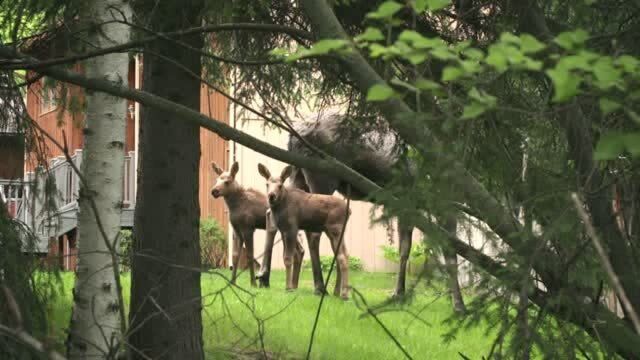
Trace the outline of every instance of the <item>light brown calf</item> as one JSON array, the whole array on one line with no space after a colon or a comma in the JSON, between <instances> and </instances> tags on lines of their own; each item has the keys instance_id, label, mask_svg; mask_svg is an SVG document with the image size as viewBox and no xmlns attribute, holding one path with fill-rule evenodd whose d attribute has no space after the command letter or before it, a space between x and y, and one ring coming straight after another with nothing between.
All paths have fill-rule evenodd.
<instances>
[{"instance_id":1,"label":"light brown calf","mask_svg":"<svg viewBox=\"0 0 640 360\"><path fill-rule=\"evenodd\" d=\"M245 188L236 181L235 177L239 169L239 162L235 162L227 173L220 168L212 161L212 167L218 177L211 191L212 196L216 198L223 197L229 211L229 217L234 231L232 261L233 265L231 282L235 284L240 252L243 245L246 249L247 257L247 263L249 267L251 285L256 286L254 271L254 247L253 236L256 229L264 229L267 233L267 243L273 244L277 228L269 223L271 218L266 195L252 188ZM297 241L293 250L293 263L298 275L305 251ZM271 260L269 252L269 258L264 258L263 265L268 262L269 268ZM298 280L296 275L295 287L297 287ZM269 286L268 282L261 285Z\"/></svg>"},{"instance_id":2,"label":"light brown calf","mask_svg":"<svg viewBox=\"0 0 640 360\"><path fill-rule=\"evenodd\" d=\"M274 221L284 240L284 261L286 269L287 288L291 287L296 271L292 266L298 231L303 230L313 232L325 232L330 240L337 264L337 277L333 295L340 295L344 300L348 298L349 287L348 282L348 263L346 247L340 236L350 214L345 201L331 195L311 194L292 187L285 187L284 183L291 174L293 170L291 166L285 167L279 177L274 177L264 165L258 164L259 173L267 180L267 198Z\"/></svg>"}]
</instances>

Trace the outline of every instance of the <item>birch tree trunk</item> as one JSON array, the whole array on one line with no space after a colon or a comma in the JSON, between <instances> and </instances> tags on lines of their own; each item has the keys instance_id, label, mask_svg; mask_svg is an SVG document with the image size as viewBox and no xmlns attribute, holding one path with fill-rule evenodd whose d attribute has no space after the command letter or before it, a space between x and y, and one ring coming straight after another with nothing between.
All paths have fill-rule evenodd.
<instances>
[{"instance_id":1,"label":"birch tree trunk","mask_svg":"<svg viewBox=\"0 0 640 360\"><path fill-rule=\"evenodd\" d=\"M86 91L87 106L84 133L84 151L81 171L86 182L80 187L78 220L79 248L73 309L67 346L69 359L104 358L114 358L121 338L121 311L118 300L120 295L116 278L117 268L110 250L115 248L115 242L119 231L122 205L125 136L127 103L126 99L98 92ZM100 78L126 86L128 79L128 53L115 53L91 59L86 62L85 71L88 76ZM84 16L87 21L97 24L124 16L130 17L130 8L127 0L93 0L86 3ZM129 41L130 37L129 25L110 23L89 31L89 43L98 49ZM94 212L93 204L98 213Z\"/></svg>"}]
</instances>

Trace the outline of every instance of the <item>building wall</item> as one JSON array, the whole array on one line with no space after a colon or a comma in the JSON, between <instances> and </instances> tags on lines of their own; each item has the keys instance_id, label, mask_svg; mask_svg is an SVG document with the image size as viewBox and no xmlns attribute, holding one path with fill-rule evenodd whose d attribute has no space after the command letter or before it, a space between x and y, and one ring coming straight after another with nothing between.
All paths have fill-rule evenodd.
<instances>
[{"instance_id":1,"label":"building wall","mask_svg":"<svg viewBox=\"0 0 640 360\"><path fill-rule=\"evenodd\" d=\"M84 126L84 113L80 111L70 111L59 105L45 112L40 109L45 98L43 85L45 79L41 79L28 87L27 98L27 111L41 129L55 139L60 145L64 145L65 135L70 154L83 147L83 137L82 130ZM127 109L126 116L125 153L135 149L135 129L133 113ZM46 160L59 156L64 155L62 150L46 137L42 137L42 143L37 145L37 151L46 154ZM84 103L84 94L81 88L71 85L65 85L68 89L68 99L72 98L79 103ZM25 169L28 173L33 170L37 165L41 165L38 160L35 149L27 149L31 150L27 155ZM129 86L134 88L135 68L134 63L132 60L129 67ZM73 71L82 72L82 66L78 64L73 67ZM134 101L128 101L128 105L133 106ZM30 72L28 76L34 76L34 72Z\"/></svg>"},{"instance_id":2,"label":"building wall","mask_svg":"<svg viewBox=\"0 0 640 360\"><path fill-rule=\"evenodd\" d=\"M201 129L200 132L201 152L199 182L200 186L199 193L199 197L201 217L214 218L221 224L226 234L228 230L228 216L226 207L223 203L214 200L210 193L215 178L211 166L211 162L215 161L219 166L226 168L228 165L228 142L209 130ZM202 113L215 120L229 123L229 101L219 93L202 84L200 97L201 103L200 108Z\"/></svg>"}]
</instances>

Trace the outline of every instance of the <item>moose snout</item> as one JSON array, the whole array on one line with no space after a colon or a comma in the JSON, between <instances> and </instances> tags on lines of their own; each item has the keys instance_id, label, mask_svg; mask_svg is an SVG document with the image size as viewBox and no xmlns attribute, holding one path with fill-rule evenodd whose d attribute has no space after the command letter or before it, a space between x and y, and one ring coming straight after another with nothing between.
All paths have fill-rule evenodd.
<instances>
[{"instance_id":1,"label":"moose snout","mask_svg":"<svg viewBox=\"0 0 640 360\"><path fill-rule=\"evenodd\" d=\"M220 195L220 193L218 189L213 189L211 192L211 193L214 198L218 198Z\"/></svg>"}]
</instances>

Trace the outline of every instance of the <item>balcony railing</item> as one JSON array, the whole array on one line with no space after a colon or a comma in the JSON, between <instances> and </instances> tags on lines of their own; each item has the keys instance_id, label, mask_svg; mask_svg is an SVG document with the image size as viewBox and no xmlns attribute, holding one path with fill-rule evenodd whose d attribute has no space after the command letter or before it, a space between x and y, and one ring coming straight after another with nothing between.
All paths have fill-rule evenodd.
<instances>
[{"instance_id":1,"label":"balcony railing","mask_svg":"<svg viewBox=\"0 0 640 360\"><path fill-rule=\"evenodd\" d=\"M36 181L36 175L32 172L28 172L24 180L6 180L0 179L0 196L6 205L10 215L24 223L39 234L55 224L55 219L45 219L49 216L43 210L44 188L42 180ZM49 174L55 181L55 194L51 194L55 200L55 207L59 210L69 209L77 200L81 181L71 166L63 156L52 159L49 168ZM135 164L135 152L127 152L124 158L123 195L122 202L124 208L133 208L135 204L135 183L136 179ZM82 162L82 150L76 150L71 159L75 166L80 170Z\"/></svg>"},{"instance_id":2,"label":"balcony railing","mask_svg":"<svg viewBox=\"0 0 640 360\"><path fill-rule=\"evenodd\" d=\"M64 156L53 159L50 168L50 174L54 177L60 201L58 205L59 209L77 200L80 184L80 180L78 176L71 165L66 160ZM123 207L132 207L135 202L135 183L136 179L135 168L135 152L131 151L125 155L124 162L123 191ZM74 165L80 170L82 161L82 150L77 150L71 158Z\"/></svg>"}]
</instances>

